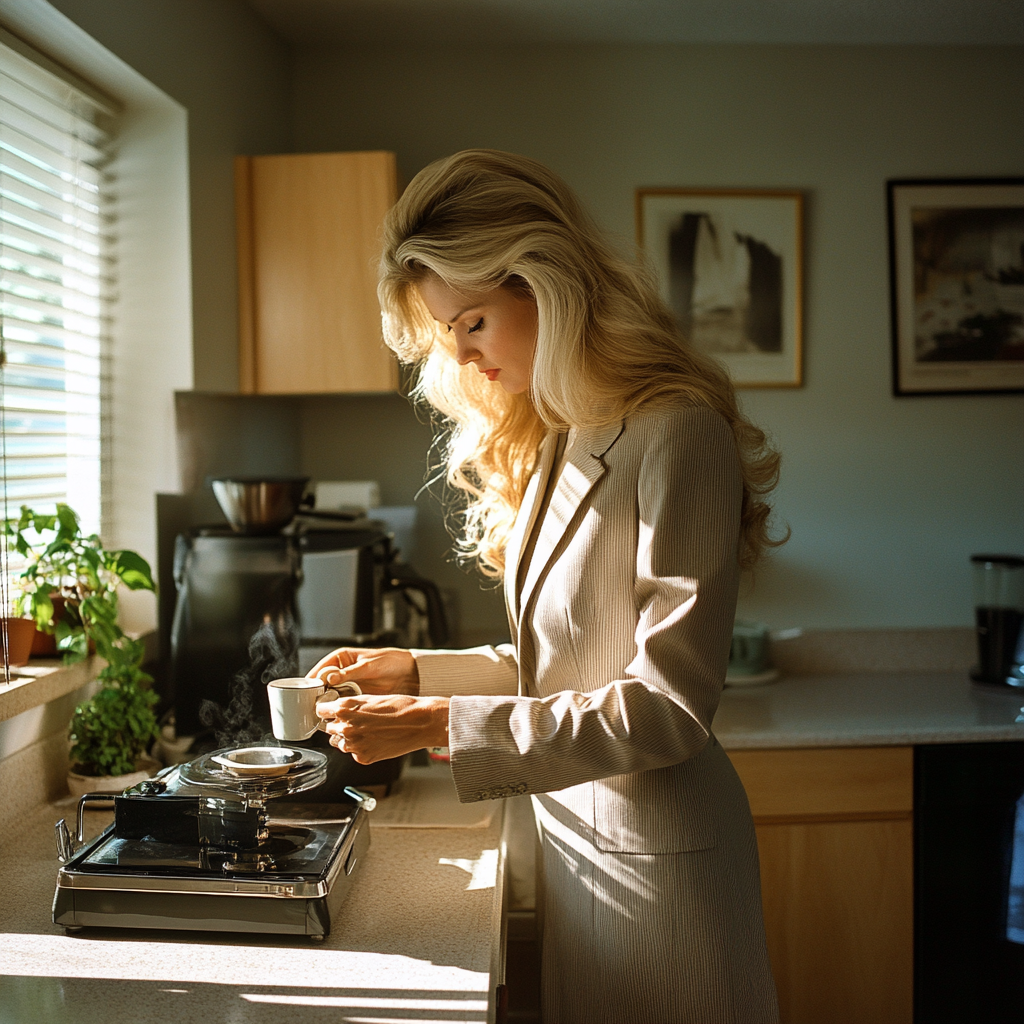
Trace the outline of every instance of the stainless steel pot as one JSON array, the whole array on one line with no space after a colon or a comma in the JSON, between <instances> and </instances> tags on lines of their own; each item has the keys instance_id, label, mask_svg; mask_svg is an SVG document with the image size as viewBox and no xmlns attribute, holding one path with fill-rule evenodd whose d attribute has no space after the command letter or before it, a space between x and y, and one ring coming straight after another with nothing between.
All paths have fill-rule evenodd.
<instances>
[{"instance_id":1,"label":"stainless steel pot","mask_svg":"<svg viewBox=\"0 0 1024 1024\"><path fill-rule=\"evenodd\" d=\"M212 481L212 487L218 502L234 531L246 534L274 534L290 522L299 510L300 503L309 481L308 477L294 478L221 478Z\"/></svg>"}]
</instances>

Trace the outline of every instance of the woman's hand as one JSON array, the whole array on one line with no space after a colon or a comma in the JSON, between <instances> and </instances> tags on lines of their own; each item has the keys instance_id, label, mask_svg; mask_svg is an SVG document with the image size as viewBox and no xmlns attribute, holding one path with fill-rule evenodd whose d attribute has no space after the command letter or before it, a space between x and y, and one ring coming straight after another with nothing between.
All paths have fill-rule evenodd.
<instances>
[{"instance_id":1,"label":"woman's hand","mask_svg":"<svg viewBox=\"0 0 1024 1024\"><path fill-rule=\"evenodd\" d=\"M329 720L326 729L332 745L351 754L358 763L367 764L387 758L393 758L425 747L448 746L449 698L418 698L402 695L391 696L346 697L320 703L316 707L318 716Z\"/></svg>"},{"instance_id":2,"label":"woman's hand","mask_svg":"<svg viewBox=\"0 0 1024 1024\"><path fill-rule=\"evenodd\" d=\"M322 659L307 673L308 677L321 679L326 685L331 686L343 682L355 682L364 693L385 695L404 694L415 696L419 695L419 676L415 660L408 650L393 648L374 649L354 648L340 648Z\"/></svg>"}]
</instances>

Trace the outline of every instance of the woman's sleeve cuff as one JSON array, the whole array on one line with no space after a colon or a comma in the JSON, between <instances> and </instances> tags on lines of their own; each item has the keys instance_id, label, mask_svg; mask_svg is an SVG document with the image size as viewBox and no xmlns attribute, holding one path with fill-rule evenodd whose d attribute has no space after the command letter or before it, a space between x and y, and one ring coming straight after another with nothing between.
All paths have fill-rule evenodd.
<instances>
[{"instance_id":1,"label":"woman's sleeve cuff","mask_svg":"<svg viewBox=\"0 0 1024 1024\"><path fill-rule=\"evenodd\" d=\"M484 646L462 650L444 650L414 649L410 652L415 659L419 676L419 696L518 695L518 668L515 649L510 643L497 646Z\"/></svg>"}]
</instances>

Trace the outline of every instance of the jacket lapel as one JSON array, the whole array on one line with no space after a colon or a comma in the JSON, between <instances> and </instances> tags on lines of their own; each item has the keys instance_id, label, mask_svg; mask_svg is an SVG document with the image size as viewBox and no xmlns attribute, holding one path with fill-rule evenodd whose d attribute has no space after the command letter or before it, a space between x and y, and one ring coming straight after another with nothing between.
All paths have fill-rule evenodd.
<instances>
[{"instance_id":1,"label":"jacket lapel","mask_svg":"<svg viewBox=\"0 0 1024 1024\"><path fill-rule=\"evenodd\" d=\"M603 457L622 433L624 426L621 421L604 427L577 432L566 449L562 469L552 493L547 512L542 521L523 587L516 607L516 622L518 626L534 592L581 505L607 470ZM535 498L529 525L520 540L517 552L517 562L522 550L523 540L527 537L537 514L540 497L543 493L542 487ZM515 589L515 576L511 584Z\"/></svg>"},{"instance_id":2,"label":"jacket lapel","mask_svg":"<svg viewBox=\"0 0 1024 1024\"><path fill-rule=\"evenodd\" d=\"M531 531L539 510L539 504L545 491L548 477L552 469L557 443L557 434L549 433L542 442L537 463L527 487L523 502L514 524L506 550L504 577L504 590L506 603L513 628L513 643L517 642L517 630L519 619L519 596L517 590L519 563L525 542Z\"/></svg>"}]
</instances>

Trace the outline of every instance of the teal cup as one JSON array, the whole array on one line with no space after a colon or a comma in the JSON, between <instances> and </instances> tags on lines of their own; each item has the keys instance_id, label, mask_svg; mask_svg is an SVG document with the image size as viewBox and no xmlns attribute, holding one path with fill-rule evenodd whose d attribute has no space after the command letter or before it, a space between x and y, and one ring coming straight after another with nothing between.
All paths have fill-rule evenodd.
<instances>
[{"instance_id":1,"label":"teal cup","mask_svg":"<svg viewBox=\"0 0 1024 1024\"><path fill-rule=\"evenodd\" d=\"M728 667L728 674L735 676L757 675L766 671L768 667L769 628L762 623L735 621L733 632Z\"/></svg>"}]
</instances>

